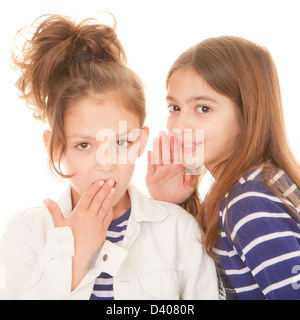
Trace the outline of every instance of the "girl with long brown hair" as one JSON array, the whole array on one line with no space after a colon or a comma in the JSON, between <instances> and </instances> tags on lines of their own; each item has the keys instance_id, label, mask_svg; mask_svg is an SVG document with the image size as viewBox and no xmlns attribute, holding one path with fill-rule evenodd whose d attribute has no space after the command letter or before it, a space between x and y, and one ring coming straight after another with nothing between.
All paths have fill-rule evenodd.
<instances>
[{"instance_id":1,"label":"girl with long brown hair","mask_svg":"<svg viewBox=\"0 0 300 320\"><path fill-rule=\"evenodd\" d=\"M204 244L208 254L216 260L221 275L226 281L227 297L245 299L300 299L300 292L296 283L300 278L296 268L300 263L300 233L299 224L300 202L300 168L288 145L285 129L279 82L275 65L268 50L259 45L238 37L224 36L206 40L194 46L179 56L169 71L166 82L169 116L167 126L170 134L161 133L160 138L155 140L153 152L149 152L148 163L147 185L151 198L182 204L196 219L205 232ZM202 202L199 196L198 187L205 170L209 170L215 180ZM204 148L204 167L198 166L196 175L186 174L195 171L195 165L185 162L186 155L195 155L200 147ZM197 140L197 130L204 130L204 139ZM190 131L190 139L184 139L184 131ZM165 152L171 152L170 162L166 161ZM176 154L181 156L182 163L174 161Z\"/></svg>"}]
</instances>

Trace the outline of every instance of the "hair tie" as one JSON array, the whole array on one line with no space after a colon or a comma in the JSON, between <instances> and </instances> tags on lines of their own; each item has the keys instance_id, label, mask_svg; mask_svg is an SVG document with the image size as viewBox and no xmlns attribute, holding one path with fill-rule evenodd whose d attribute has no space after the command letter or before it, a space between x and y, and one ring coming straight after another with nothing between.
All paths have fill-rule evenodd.
<instances>
[{"instance_id":1,"label":"hair tie","mask_svg":"<svg viewBox=\"0 0 300 320\"><path fill-rule=\"evenodd\" d=\"M94 56L91 54L89 49L79 52L75 53L72 58L73 62L92 61L94 60Z\"/></svg>"}]
</instances>

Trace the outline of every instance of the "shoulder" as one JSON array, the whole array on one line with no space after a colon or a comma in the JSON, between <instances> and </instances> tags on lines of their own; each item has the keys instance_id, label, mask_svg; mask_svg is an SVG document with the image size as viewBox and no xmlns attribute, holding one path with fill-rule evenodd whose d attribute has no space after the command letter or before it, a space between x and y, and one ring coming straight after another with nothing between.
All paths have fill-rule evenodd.
<instances>
[{"instance_id":1,"label":"shoulder","mask_svg":"<svg viewBox=\"0 0 300 320\"><path fill-rule=\"evenodd\" d=\"M47 237L47 233L49 229L53 224L51 217L46 208L40 207L36 207L34 208L30 208L23 210L10 219L2 236L1 243L0 247L1 247L0 251L3 252L9 251L11 255L18 254L21 252L28 252L25 250L30 250L30 252L41 252Z\"/></svg>"},{"instance_id":2,"label":"shoulder","mask_svg":"<svg viewBox=\"0 0 300 320\"><path fill-rule=\"evenodd\" d=\"M188 212L178 205L176 204L165 202L154 200L150 200L152 201L152 205L158 210L165 213L166 216L168 220L171 220L176 221L179 223L197 225L195 218Z\"/></svg>"},{"instance_id":3,"label":"shoulder","mask_svg":"<svg viewBox=\"0 0 300 320\"><path fill-rule=\"evenodd\" d=\"M53 222L51 216L46 207L41 206L37 207L33 207L27 208L14 215L9 221L4 232L2 242L8 239L11 241L37 241L40 239L45 239L48 231L50 227L53 227ZM67 213L69 209L68 203L71 202L70 186L69 185L57 202L61 209L63 213Z\"/></svg>"},{"instance_id":4,"label":"shoulder","mask_svg":"<svg viewBox=\"0 0 300 320\"><path fill-rule=\"evenodd\" d=\"M195 229L199 230L198 224L192 215L178 205L161 201L154 200L147 197L132 185L130 185L129 192L131 200L132 212L133 219L134 219L138 222L148 222L153 223L153 227L158 225L158 223L162 227L175 230L178 229L182 230L187 229Z\"/></svg>"},{"instance_id":5,"label":"shoulder","mask_svg":"<svg viewBox=\"0 0 300 320\"><path fill-rule=\"evenodd\" d=\"M21 211L11 218L7 225L7 230L19 232L23 229L23 232L29 231L28 232L35 230L39 230L44 226L50 225L52 221L51 217L48 211L45 207L31 207L33 208L28 208Z\"/></svg>"},{"instance_id":6,"label":"shoulder","mask_svg":"<svg viewBox=\"0 0 300 320\"><path fill-rule=\"evenodd\" d=\"M261 197L272 200L276 200L274 196L274 198L271 197L275 195L271 191L266 182L263 178L262 173L262 168L257 168L259 169L249 171L249 172L239 179L239 180L231 189L228 196L228 201L233 202L237 202L237 201L254 197Z\"/></svg>"},{"instance_id":7,"label":"shoulder","mask_svg":"<svg viewBox=\"0 0 300 320\"><path fill-rule=\"evenodd\" d=\"M194 245L198 247L202 239L203 233L195 218L188 212L178 205L170 203L159 201L154 200L150 200L154 209L164 214L165 218L160 223L159 229L170 235L172 234L176 236L175 242L188 244L188 246Z\"/></svg>"},{"instance_id":8,"label":"shoulder","mask_svg":"<svg viewBox=\"0 0 300 320\"><path fill-rule=\"evenodd\" d=\"M262 167L250 171L242 177L239 180L231 189L229 193L225 197L222 203L221 210L228 209L240 206L247 207L247 211L252 210L258 209L267 210L271 205L272 209L275 206L281 207L282 210L287 210L286 204L289 203L287 198L286 198L284 193L279 197L271 190L270 185L279 180L284 178L288 183L292 185L291 179L281 170L277 169L272 172L272 177L269 181L269 183L267 183L262 174Z\"/></svg>"},{"instance_id":9,"label":"shoulder","mask_svg":"<svg viewBox=\"0 0 300 320\"><path fill-rule=\"evenodd\" d=\"M31 226L34 228L38 227L39 228L43 225L53 225L51 216L49 212L45 206L35 206L37 207L32 207L24 209L18 213L13 216L8 223L8 226ZM68 184L59 197L56 201L60 208L64 216L66 216L70 214L72 210L71 193L71 186Z\"/></svg>"},{"instance_id":10,"label":"shoulder","mask_svg":"<svg viewBox=\"0 0 300 320\"><path fill-rule=\"evenodd\" d=\"M231 231L242 225L250 225L250 222L255 222L254 226L261 222L266 226L268 222L275 227L275 221L280 222L289 220L289 223L296 224L300 222L293 220L293 213L287 205L288 204L292 205L286 197L285 199L284 193L281 198L274 194L269 185L262 176L262 168L258 168L258 169L250 171L245 175L232 187L230 191L223 200L220 214L222 218L221 222L223 226L227 226ZM274 181L284 177L287 181L291 181L284 172L278 169L273 171L272 178L269 182L273 183Z\"/></svg>"}]
</instances>

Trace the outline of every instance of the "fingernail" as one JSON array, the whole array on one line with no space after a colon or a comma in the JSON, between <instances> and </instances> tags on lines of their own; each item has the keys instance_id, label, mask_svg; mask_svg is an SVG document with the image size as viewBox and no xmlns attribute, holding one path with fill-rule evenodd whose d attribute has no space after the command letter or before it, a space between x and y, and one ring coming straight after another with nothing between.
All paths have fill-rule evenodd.
<instances>
[{"instance_id":1,"label":"fingernail","mask_svg":"<svg viewBox=\"0 0 300 320\"><path fill-rule=\"evenodd\" d=\"M98 186L103 186L104 185L104 181L102 179L98 184L100 185Z\"/></svg>"},{"instance_id":2,"label":"fingernail","mask_svg":"<svg viewBox=\"0 0 300 320\"><path fill-rule=\"evenodd\" d=\"M114 194L116 191L115 187L114 189L113 187L110 192L110 193Z\"/></svg>"},{"instance_id":3,"label":"fingernail","mask_svg":"<svg viewBox=\"0 0 300 320\"><path fill-rule=\"evenodd\" d=\"M109 187L110 186L114 186L115 183L111 178L108 182Z\"/></svg>"},{"instance_id":4,"label":"fingernail","mask_svg":"<svg viewBox=\"0 0 300 320\"><path fill-rule=\"evenodd\" d=\"M46 199L46 200L43 201L44 205L47 207L51 206L50 205L50 201Z\"/></svg>"}]
</instances>

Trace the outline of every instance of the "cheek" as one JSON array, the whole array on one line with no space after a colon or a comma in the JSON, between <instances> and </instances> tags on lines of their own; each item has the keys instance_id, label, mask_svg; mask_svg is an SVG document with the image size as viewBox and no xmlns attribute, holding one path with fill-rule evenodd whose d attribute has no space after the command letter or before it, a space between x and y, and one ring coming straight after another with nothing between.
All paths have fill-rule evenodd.
<instances>
[{"instance_id":1,"label":"cheek","mask_svg":"<svg viewBox=\"0 0 300 320\"><path fill-rule=\"evenodd\" d=\"M169 132L173 130L175 122L174 118L168 117L167 124L167 129Z\"/></svg>"},{"instance_id":2,"label":"cheek","mask_svg":"<svg viewBox=\"0 0 300 320\"><path fill-rule=\"evenodd\" d=\"M129 184L130 181L134 172L135 166L134 164L128 163L127 164L121 165L118 166L118 170L120 179L121 180L123 184Z\"/></svg>"},{"instance_id":3,"label":"cheek","mask_svg":"<svg viewBox=\"0 0 300 320\"><path fill-rule=\"evenodd\" d=\"M228 120L223 122L222 126L219 127L223 130L219 134L224 136L223 139L224 139L226 144L230 147L234 146L236 143L241 131L240 129L240 125L236 115L234 114L232 114L228 119Z\"/></svg>"},{"instance_id":4,"label":"cheek","mask_svg":"<svg viewBox=\"0 0 300 320\"><path fill-rule=\"evenodd\" d=\"M239 124L235 121L231 119L228 121L224 120L216 122L217 123L212 124L206 128L204 133L205 139L205 145L206 151L214 150L218 153L227 153L231 151L234 147L238 138L240 133Z\"/></svg>"},{"instance_id":5,"label":"cheek","mask_svg":"<svg viewBox=\"0 0 300 320\"><path fill-rule=\"evenodd\" d=\"M67 174L76 174L76 175L85 173L86 172L88 167L89 167L88 163L89 158L85 157L84 157L79 153L71 150L71 151L68 150L62 162L62 163Z\"/></svg>"},{"instance_id":6,"label":"cheek","mask_svg":"<svg viewBox=\"0 0 300 320\"><path fill-rule=\"evenodd\" d=\"M80 196L85 192L87 191L90 186L89 176L88 172L85 170L83 165L82 167L78 164L73 162L73 160L71 164L69 161L65 161L64 164L65 172L70 175L72 175L69 179L69 181L73 188Z\"/></svg>"},{"instance_id":7,"label":"cheek","mask_svg":"<svg viewBox=\"0 0 300 320\"><path fill-rule=\"evenodd\" d=\"M126 190L132 178L134 172L135 166L136 165L130 164L126 164L122 165L119 165L117 169L118 171L118 185L117 187L118 191L123 192Z\"/></svg>"},{"instance_id":8,"label":"cheek","mask_svg":"<svg viewBox=\"0 0 300 320\"><path fill-rule=\"evenodd\" d=\"M118 179L116 189L116 194L115 199L113 205L117 204L126 191L131 180L134 172L135 166L130 164L125 164L127 165L118 165L117 172L118 170Z\"/></svg>"},{"instance_id":9,"label":"cheek","mask_svg":"<svg viewBox=\"0 0 300 320\"><path fill-rule=\"evenodd\" d=\"M136 162L137 157L139 149L140 143L141 142L137 142L130 147L126 149L121 149L116 152L116 160L117 164L122 165L133 164L133 166Z\"/></svg>"}]
</instances>

